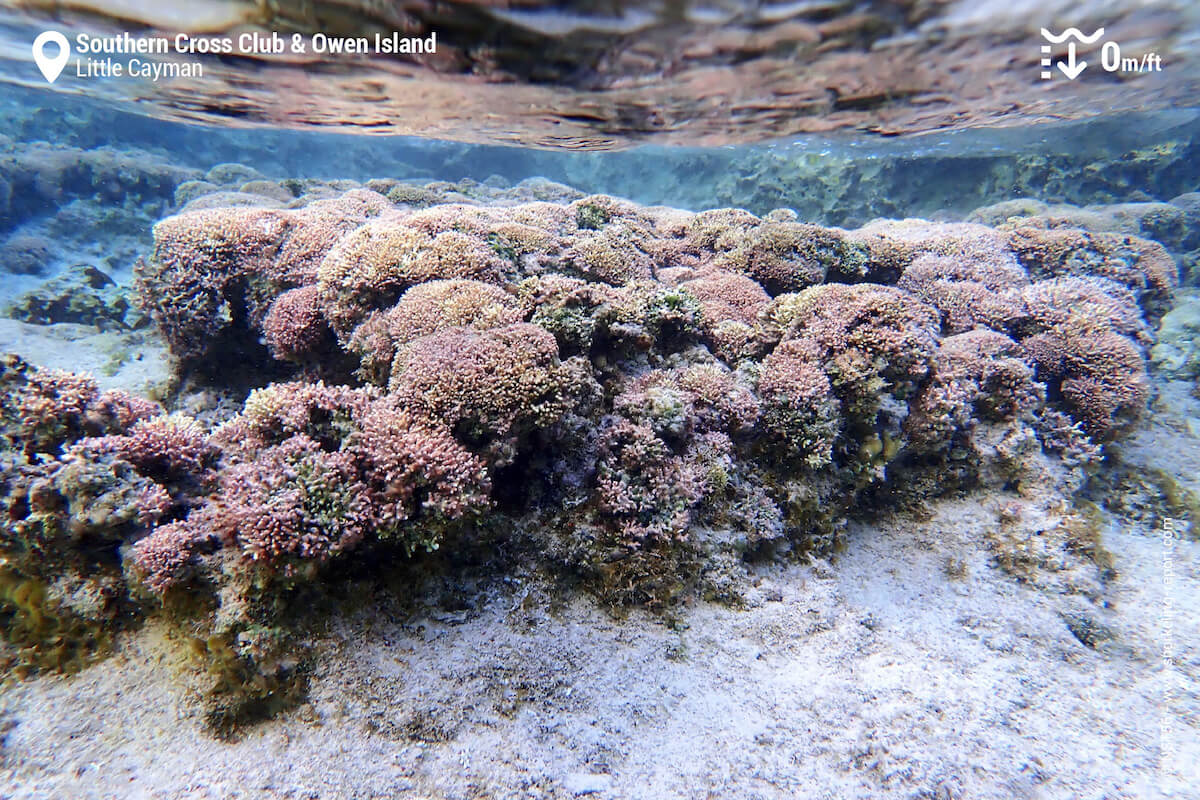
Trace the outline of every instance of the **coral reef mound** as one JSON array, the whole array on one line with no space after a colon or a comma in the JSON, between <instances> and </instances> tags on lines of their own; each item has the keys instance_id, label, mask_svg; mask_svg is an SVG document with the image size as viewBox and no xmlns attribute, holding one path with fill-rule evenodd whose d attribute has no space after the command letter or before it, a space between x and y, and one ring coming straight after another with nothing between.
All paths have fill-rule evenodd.
<instances>
[{"instance_id":1,"label":"coral reef mound","mask_svg":"<svg viewBox=\"0 0 1200 800\"><path fill-rule=\"evenodd\" d=\"M85 378L6 366L6 569L41 588L54 583L46 564L72 564L71 581L109 599L108 611L70 611L104 630L116 604L166 608L191 620L213 673L219 720L237 719L286 695L301 671L285 644L297 608L331 576L447 549L495 548L581 581L607 604L665 607L691 594L738 602L740 564L749 559L833 552L850 516L981 485L1037 497L1070 497L1108 442L1123 435L1146 407L1149 332L1166 307L1176 280L1174 262L1158 243L1122 233L1092 233L1028 218L998 225L881 220L854 231L803 224L785 209L762 217L732 209L694 213L595 196L553 202L509 192L490 204L459 202L425 207L360 188L298 208L206 208L168 217L155 227L155 251L138 272L139 299L172 349L181 386L196 381L242 406L217 426L162 412L130 398L101 396ZM53 591L22 589L17 615L41 615ZM85 538L107 570L76 563Z\"/></svg>"}]
</instances>

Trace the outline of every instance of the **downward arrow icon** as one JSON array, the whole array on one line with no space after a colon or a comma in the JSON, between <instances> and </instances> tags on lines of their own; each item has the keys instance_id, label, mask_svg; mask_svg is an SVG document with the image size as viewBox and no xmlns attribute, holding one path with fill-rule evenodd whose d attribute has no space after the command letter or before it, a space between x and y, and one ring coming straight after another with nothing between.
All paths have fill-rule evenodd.
<instances>
[{"instance_id":1,"label":"downward arrow icon","mask_svg":"<svg viewBox=\"0 0 1200 800\"><path fill-rule=\"evenodd\" d=\"M1073 80L1087 67L1087 61L1082 61L1076 62L1076 46L1074 42L1068 42L1068 57L1067 62L1058 61L1057 66L1069 80Z\"/></svg>"}]
</instances>

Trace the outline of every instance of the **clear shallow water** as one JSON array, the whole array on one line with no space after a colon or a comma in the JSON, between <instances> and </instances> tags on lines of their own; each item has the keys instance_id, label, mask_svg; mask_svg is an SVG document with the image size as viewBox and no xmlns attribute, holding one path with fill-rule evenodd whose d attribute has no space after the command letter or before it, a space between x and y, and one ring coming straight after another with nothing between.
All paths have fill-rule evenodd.
<instances>
[{"instance_id":1,"label":"clear shallow water","mask_svg":"<svg viewBox=\"0 0 1200 800\"><path fill-rule=\"evenodd\" d=\"M981 205L1021 196L1079 205L1149 199L1166 200L1195 188L1197 169L1188 155L1200 131L1200 113L1185 109L1115 113L1086 122L1059 121L1018 127L964 129L893 138L852 131L817 134L760 144L709 148L644 145L614 153L585 153L455 142L406 136L376 137L271 128L245 129L164 121L100 102L10 86L0 92L0 107L9 123L4 134L17 142L38 142L86 150L104 146L151 152L181 167L205 170L222 162L243 162L269 178L369 179L484 180L494 175L512 183L537 175L591 192L609 193L647 204L664 204L696 210L722 206L743 207L761 215L777 207L794 207L805 220L830 224L864 221L875 216L927 216L938 213L964 214ZM1083 165L1113 165L1163 145L1181 149L1170 158L1150 159L1138 174L1106 180L1100 166L1083 175ZM1056 175L1020 174L1020 164L1044 158Z\"/></svg>"},{"instance_id":2,"label":"clear shallow water","mask_svg":"<svg viewBox=\"0 0 1200 800\"><path fill-rule=\"evenodd\" d=\"M482 39L436 63L206 59L211 82L39 84L24 51L40 4L4 4L0 102L0 351L158 400L178 415L138 428L113 410L156 415L131 401L92 402L86 385L48 379L41 397L19 362L0 362L0 481L6 526L0 539L1 791L18 797L221 796L699 796L1152 797L1195 785L1197 643L1195 519L1199 492L1200 147L1192 3L1026 5L849 3L604 5L573 11L413 3L362 8L338 2L251 18L256 25L352 33L376 23ZM1057 27L1101 19L1123 43L1165 53L1168 74L1039 83L1037 16ZM263 10L236 2L171 6L87 2L60 9L55 24L101 29L189 24L222 31ZM366 281L361 265L415 272Z\"/></svg>"}]
</instances>

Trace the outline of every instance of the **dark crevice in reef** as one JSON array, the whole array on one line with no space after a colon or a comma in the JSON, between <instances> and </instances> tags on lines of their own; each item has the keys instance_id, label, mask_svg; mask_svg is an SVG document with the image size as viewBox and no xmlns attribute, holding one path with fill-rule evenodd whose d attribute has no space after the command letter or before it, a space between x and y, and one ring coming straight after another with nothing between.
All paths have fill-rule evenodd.
<instances>
[{"instance_id":1,"label":"dark crevice in reef","mask_svg":"<svg viewBox=\"0 0 1200 800\"><path fill-rule=\"evenodd\" d=\"M155 251L137 273L140 300L178 360L178 382L236 400L236 408L198 410L204 422L76 376L7 360L1 373L6 574L38 576L3 586L3 601L35 620L73 614L86 627L63 634L71 643L148 614L163 614L192 649L213 729L225 736L300 700L328 615L386 605L411 614L427 603L467 612L516 577L590 595L615 612L639 604L666 614L697 597L743 603L751 564L836 555L848 520L890 509L917 511L929 499L985 487L1009 499L991 540L997 565L1024 578L1065 558L1097 560L1092 525L1068 505L1106 445L1122 438L1146 406L1148 331L1170 302L1177 266L1160 243L1047 214L999 215L994 225L881 220L851 231L806 224L786 209L761 217L735 209L689 212L576 193L541 180L508 188L386 182L296 201L294 208L204 208L166 218L155 227ZM1050 508L1062 522L1030 545L1030 520ZM8 653L21 643L16 614L8 613ZM83 557L93 541L108 561L97 571Z\"/></svg>"}]
</instances>

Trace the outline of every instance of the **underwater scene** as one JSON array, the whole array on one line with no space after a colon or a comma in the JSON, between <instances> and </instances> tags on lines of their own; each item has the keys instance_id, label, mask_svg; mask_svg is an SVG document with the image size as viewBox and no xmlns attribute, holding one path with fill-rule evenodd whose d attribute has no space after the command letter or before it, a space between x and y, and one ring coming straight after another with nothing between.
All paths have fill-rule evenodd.
<instances>
[{"instance_id":1,"label":"underwater scene","mask_svg":"<svg viewBox=\"0 0 1200 800\"><path fill-rule=\"evenodd\" d=\"M0 19L0 798L562 799L641 800L840 798L1096 800L1200 797L1200 6L1187 1L571 0L278 0L4 0Z\"/></svg>"}]
</instances>

